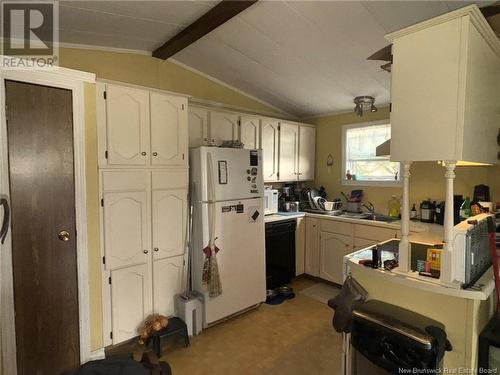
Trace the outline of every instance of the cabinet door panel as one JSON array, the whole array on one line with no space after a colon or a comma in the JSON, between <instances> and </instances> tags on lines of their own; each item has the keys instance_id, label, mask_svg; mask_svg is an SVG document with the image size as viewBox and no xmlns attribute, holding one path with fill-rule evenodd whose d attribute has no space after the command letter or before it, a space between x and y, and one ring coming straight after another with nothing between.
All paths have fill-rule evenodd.
<instances>
[{"instance_id":1,"label":"cabinet door panel","mask_svg":"<svg viewBox=\"0 0 500 375\"><path fill-rule=\"evenodd\" d=\"M151 120L151 160L153 165L178 165L182 166L186 165L185 155L187 154L187 102L186 98L177 96L151 92L150 96Z\"/></svg>"},{"instance_id":2,"label":"cabinet door panel","mask_svg":"<svg viewBox=\"0 0 500 375\"><path fill-rule=\"evenodd\" d=\"M220 146L224 140L235 140L238 138L237 129L238 119L238 115L232 113L218 112L214 111L210 111L210 137L213 144Z\"/></svg>"},{"instance_id":3,"label":"cabinet door panel","mask_svg":"<svg viewBox=\"0 0 500 375\"><path fill-rule=\"evenodd\" d=\"M320 237L320 269L319 276L324 279L339 284L343 284L343 257L352 252L352 237L326 232L321 232Z\"/></svg>"},{"instance_id":4,"label":"cabinet door panel","mask_svg":"<svg viewBox=\"0 0 500 375\"><path fill-rule=\"evenodd\" d=\"M174 257L155 261L153 263L154 307L155 312L166 316L170 316L174 315L174 296L182 292L183 280L183 256Z\"/></svg>"},{"instance_id":5,"label":"cabinet door panel","mask_svg":"<svg viewBox=\"0 0 500 375\"><path fill-rule=\"evenodd\" d=\"M367 247L372 246L378 243L380 241L360 238L354 238L354 247L353 251L357 251Z\"/></svg>"},{"instance_id":6,"label":"cabinet door panel","mask_svg":"<svg viewBox=\"0 0 500 375\"><path fill-rule=\"evenodd\" d=\"M149 91L111 85L106 85L106 131L108 158L108 164L113 165L147 165L149 162L149 146L150 142L149 131L150 127L149 108Z\"/></svg>"},{"instance_id":7,"label":"cabinet door panel","mask_svg":"<svg viewBox=\"0 0 500 375\"><path fill-rule=\"evenodd\" d=\"M119 193L104 193L104 233L106 264L107 269L111 269L145 262L149 255L142 252L145 250L150 250L148 211L147 192L121 192Z\"/></svg>"},{"instance_id":8,"label":"cabinet door panel","mask_svg":"<svg viewBox=\"0 0 500 375\"><path fill-rule=\"evenodd\" d=\"M314 180L315 164L315 151L316 133L316 129L312 127L304 126L299 126L299 151L298 174L299 180Z\"/></svg>"},{"instance_id":9,"label":"cabinet door panel","mask_svg":"<svg viewBox=\"0 0 500 375\"><path fill-rule=\"evenodd\" d=\"M198 147L209 143L208 127L209 115L209 111L202 108L189 107L188 121L189 133L189 147Z\"/></svg>"},{"instance_id":10,"label":"cabinet door panel","mask_svg":"<svg viewBox=\"0 0 500 375\"><path fill-rule=\"evenodd\" d=\"M290 181L297 180L298 176L298 170L297 166L298 162L298 126L293 124L280 123L279 150L279 181Z\"/></svg>"},{"instance_id":11,"label":"cabinet door panel","mask_svg":"<svg viewBox=\"0 0 500 375\"><path fill-rule=\"evenodd\" d=\"M148 264L142 264L117 270L111 272L111 305L113 340L113 344L120 343L137 335L137 329L147 316L152 312L151 287L151 273Z\"/></svg>"},{"instance_id":12,"label":"cabinet door panel","mask_svg":"<svg viewBox=\"0 0 500 375\"><path fill-rule=\"evenodd\" d=\"M319 233L318 220L311 218L306 218L306 229L305 252L305 273L314 276L319 276L319 240Z\"/></svg>"},{"instance_id":13,"label":"cabinet door panel","mask_svg":"<svg viewBox=\"0 0 500 375\"><path fill-rule=\"evenodd\" d=\"M159 259L183 254L185 249L185 232L186 218L187 192L184 188L179 190L152 191L152 215L153 237L153 255L154 259Z\"/></svg>"},{"instance_id":14,"label":"cabinet door panel","mask_svg":"<svg viewBox=\"0 0 500 375\"><path fill-rule=\"evenodd\" d=\"M261 126L262 140L261 146L263 151L263 175L264 181L276 181L278 178L278 162L279 140L279 123L275 120L264 119Z\"/></svg>"},{"instance_id":15,"label":"cabinet door panel","mask_svg":"<svg viewBox=\"0 0 500 375\"><path fill-rule=\"evenodd\" d=\"M244 145L244 149L260 149L260 122L259 118L255 117L247 117L243 116L240 120L240 140Z\"/></svg>"}]
</instances>

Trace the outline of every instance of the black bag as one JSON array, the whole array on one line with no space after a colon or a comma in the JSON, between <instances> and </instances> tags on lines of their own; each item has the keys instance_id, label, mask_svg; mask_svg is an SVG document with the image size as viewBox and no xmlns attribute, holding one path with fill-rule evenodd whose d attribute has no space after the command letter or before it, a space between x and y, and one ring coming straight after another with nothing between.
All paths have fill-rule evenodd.
<instances>
[{"instance_id":1,"label":"black bag","mask_svg":"<svg viewBox=\"0 0 500 375\"><path fill-rule=\"evenodd\" d=\"M143 353L142 356L141 362L148 372L148 374L155 375L170 375L172 374L170 366L165 362L160 362L156 354L153 351L149 350Z\"/></svg>"},{"instance_id":2,"label":"black bag","mask_svg":"<svg viewBox=\"0 0 500 375\"><path fill-rule=\"evenodd\" d=\"M140 363L135 361L131 358L125 357L112 357L101 360L93 361L86 363L76 370L63 375L150 375L151 373Z\"/></svg>"}]
</instances>

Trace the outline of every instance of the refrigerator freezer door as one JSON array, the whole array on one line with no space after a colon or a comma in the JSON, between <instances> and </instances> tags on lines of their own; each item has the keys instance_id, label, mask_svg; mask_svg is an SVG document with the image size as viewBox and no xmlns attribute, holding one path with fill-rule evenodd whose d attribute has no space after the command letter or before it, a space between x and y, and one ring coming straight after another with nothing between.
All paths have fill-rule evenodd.
<instances>
[{"instance_id":1,"label":"refrigerator freezer door","mask_svg":"<svg viewBox=\"0 0 500 375\"><path fill-rule=\"evenodd\" d=\"M211 298L202 284L201 279L204 257L201 249L208 244L208 203L198 204L197 209L203 219L198 222L199 227L194 229L200 237L198 241L194 241L197 247L193 249L193 278L195 290L203 294L205 298L204 311L205 309L204 327L264 301L266 297L264 220L263 202L262 198L221 202L215 203L216 215L216 245L220 250L217 255L218 264L222 287L222 294L217 297Z\"/></svg>"},{"instance_id":2,"label":"refrigerator freezer door","mask_svg":"<svg viewBox=\"0 0 500 375\"><path fill-rule=\"evenodd\" d=\"M192 150L191 160L192 166L192 181L195 185L195 189L194 193L197 200L205 202L211 200L211 195L209 190L208 177L209 170L208 165L211 159L213 173L212 177L215 193L215 200L220 201L254 198L263 196L262 159L262 155L260 150L253 150L207 147L202 147ZM211 157L206 156L211 153Z\"/></svg>"}]
</instances>

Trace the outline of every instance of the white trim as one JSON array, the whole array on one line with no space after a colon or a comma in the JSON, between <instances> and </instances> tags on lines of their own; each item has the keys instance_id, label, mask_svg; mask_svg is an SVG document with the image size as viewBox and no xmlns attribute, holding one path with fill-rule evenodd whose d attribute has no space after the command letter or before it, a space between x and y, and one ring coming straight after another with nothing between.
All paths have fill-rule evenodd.
<instances>
[{"instance_id":1,"label":"white trim","mask_svg":"<svg viewBox=\"0 0 500 375\"><path fill-rule=\"evenodd\" d=\"M86 208L85 149L85 123L84 82L95 83L95 75L70 69L56 67L52 69L40 70L10 70L0 69L1 99L1 107L2 117L0 127L0 144L6 146L5 99L5 80L7 79L67 89L72 91L73 107L74 166L75 190L75 211L76 229L78 234L76 243L77 253L80 354L80 362L84 363L91 359L90 340L89 290L88 269L87 225ZM15 353L16 349L15 338L12 274L12 266L10 233L6 245L0 247L0 257L2 265L0 279L7 282L1 284L2 292L2 315L0 316L2 332L1 349L4 374L17 374ZM1 191L8 192L8 182L7 147L2 147L3 151L0 155L0 171L1 175L0 187Z\"/></svg>"},{"instance_id":2,"label":"white trim","mask_svg":"<svg viewBox=\"0 0 500 375\"><path fill-rule=\"evenodd\" d=\"M104 348L100 348L96 350L91 352L89 357L89 361L91 361L103 359L105 358L105 350Z\"/></svg>"},{"instance_id":3,"label":"white trim","mask_svg":"<svg viewBox=\"0 0 500 375\"><path fill-rule=\"evenodd\" d=\"M390 124L390 119L366 122L344 125L342 127L342 141L341 139L342 158L341 175L340 177L342 185L347 186L365 186L388 187L398 187L402 186L401 171L402 171L401 162L400 165L398 176L399 179L394 181L378 181L356 180L347 180L345 176L346 176L346 151L345 147L346 141L346 131L349 129L372 126Z\"/></svg>"},{"instance_id":4,"label":"white trim","mask_svg":"<svg viewBox=\"0 0 500 375\"><path fill-rule=\"evenodd\" d=\"M92 50L105 52L120 53L134 54L148 56L152 57L152 52L145 50L129 49L125 48L111 47L95 45L84 44L68 43L59 43L59 47L62 48L73 49Z\"/></svg>"}]
</instances>

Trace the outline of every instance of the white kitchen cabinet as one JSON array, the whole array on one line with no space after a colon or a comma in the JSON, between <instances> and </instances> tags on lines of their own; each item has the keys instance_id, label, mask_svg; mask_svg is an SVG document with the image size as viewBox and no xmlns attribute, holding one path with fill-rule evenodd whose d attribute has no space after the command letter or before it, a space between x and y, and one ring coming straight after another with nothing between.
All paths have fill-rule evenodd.
<instances>
[{"instance_id":1,"label":"white kitchen cabinet","mask_svg":"<svg viewBox=\"0 0 500 375\"><path fill-rule=\"evenodd\" d=\"M315 154L316 132L316 128L309 126L305 126L299 125L299 141L298 164L298 180L302 181L313 180L315 175Z\"/></svg>"},{"instance_id":2,"label":"white kitchen cabinet","mask_svg":"<svg viewBox=\"0 0 500 375\"><path fill-rule=\"evenodd\" d=\"M296 249L295 253L296 257L296 276L302 275L305 271L305 252L306 230L306 222L305 224L306 219L304 217L300 217L296 219L296 226L295 239Z\"/></svg>"},{"instance_id":3,"label":"white kitchen cabinet","mask_svg":"<svg viewBox=\"0 0 500 375\"><path fill-rule=\"evenodd\" d=\"M319 236L319 220L315 218L306 217L306 225L305 232L306 230L305 247L305 273L309 275L319 277L320 261Z\"/></svg>"},{"instance_id":4,"label":"white kitchen cabinet","mask_svg":"<svg viewBox=\"0 0 500 375\"><path fill-rule=\"evenodd\" d=\"M279 141L279 181L292 181L298 179L298 156L299 134L299 129L298 125L281 122L280 124Z\"/></svg>"},{"instance_id":5,"label":"white kitchen cabinet","mask_svg":"<svg viewBox=\"0 0 500 375\"><path fill-rule=\"evenodd\" d=\"M150 130L149 91L114 85L107 85L102 99L99 96L98 100L104 100L105 106L105 124L102 124L105 128L102 134L105 134L106 141L105 150L101 150L107 159L109 165L126 165L143 166L149 164L150 142Z\"/></svg>"},{"instance_id":6,"label":"white kitchen cabinet","mask_svg":"<svg viewBox=\"0 0 500 375\"><path fill-rule=\"evenodd\" d=\"M152 311L151 275L150 266L146 263L111 271L111 297L112 343L119 343L137 336L137 328Z\"/></svg>"},{"instance_id":7,"label":"white kitchen cabinet","mask_svg":"<svg viewBox=\"0 0 500 375\"><path fill-rule=\"evenodd\" d=\"M240 116L240 140L244 145L245 149L260 149L260 118L253 116Z\"/></svg>"},{"instance_id":8,"label":"white kitchen cabinet","mask_svg":"<svg viewBox=\"0 0 500 375\"><path fill-rule=\"evenodd\" d=\"M97 83L97 108L99 163L99 167L111 167L128 166L139 167L158 166L163 167L170 166L187 167L187 134L188 130L187 115L187 98L183 96L111 84Z\"/></svg>"},{"instance_id":9,"label":"white kitchen cabinet","mask_svg":"<svg viewBox=\"0 0 500 375\"><path fill-rule=\"evenodd\" d=\"M210 141L209 136L209 111L204 108L190 106L188 113L189 142L189 147L197 147L205 145L208 145Z\"/></svg>"},{"instance_id":10,"label":"white kitchen cabinet","mask_svg":"<svg viewBox=\"0 0 500 375\"><path fill-rule=\"evenodd\" d=\"M343 257L353 251L352 242L352 237L343 235L326 232L320 232L320 265L319 276L324 279L339 284L343 284Z\"/></svg>"},{"instance_id":11,"label":"white kitchen cabinet","mask_svg":"<svg viewBox=\"0 0 500 375\"><path fill-rule=\"evenodd\" d=\"M177 256L174 257L153 261L153 279L154 291L153 298L154 312L164 315L168 317L174 315L174 301L175 295L181 293L183 290L183 278L185 275L183 271L184 267L184 256Z\"/></svg>"},{"instance_id":12,"label":"white kitchen cabinet","mask_svg":"<svg viewBox=\"0 0 500 375\"><path fill-rule=\"evenodd\" d=\"M215 145L219 146L226 140L238 140L238 114L228 112L210 111L210 135L211 143Z\"/></svg>"},{"instance_id":13,"label":"white kitchen cabinet","mask_svg":"<svg viewBox=\"0 0 500 375\"><path fill-rule=\"evenodd\" d=\"M187 136L188 126L186 106L187 107L186 98L174 95L162 94L164 93L150 92L150 99L151 140L151 161L152 165L167 166L187 166L187 149L188 145Z\"/></svg>"},{"instance_id":14,"label":"white kitchen cabinet","mask_svg":"<svg viewBox=\"0 0 500 375\"><path fill-rule=\"evenodd\" d=\"M150 239L148 199L146 191L130 191L128 192L114 192L104 193L103 198L104 238L105 246L106 268L111 269L146 262L150 248Z\"/></svg>"},{"instance_id":15,"label":"white kitchen cabinet","mask_svg":"<svg viewBox=\"0 0 500 375\"><path fill-rule=\"evenodd\" d=\"M270 182L277 181L279 169L278 170L279 142L279 121L272 119L263 119L261 123L261 137L262 141L261 144L263 155L263 177L265 182Z\"/></svg>"},{"instance_id":16,"label":"white kitchen cabinet","mask_svg":"<svg viewBox=\"0 0 500 375\"><path fill-rule=\"evenodd\" d=\"M354 242L353 251L357 251L367 247L372 246L380 242L381 241L367 239L361 238L354 238Z\"/></svg>"},{"instance_id":17,"label":"white kitchen cabinet","mask_svg":"<svg viewBox=\"0 0 500 375\"><path fill-rule=\"evenodd\" d=\"M386 36L392 44L393 61L391 77L391 161L457 161L498 164L496 138L500 121L500 112L492 99L500 97L500 42L475 4L414 25Z\"/></svg>"},{"instance_id":18,"label":"white kitchen cabinet","mask_svg":"<svg viewBox=\"0 0 500 375\"><path fill-rule=\"evenodd\" d=\"M180 255L184 253L186 217L187 197L187 189L180 189L178 190L160 190L152 192L152 213L153 255L154 259L158 259Z\"/></svg>"}]
</instances>

